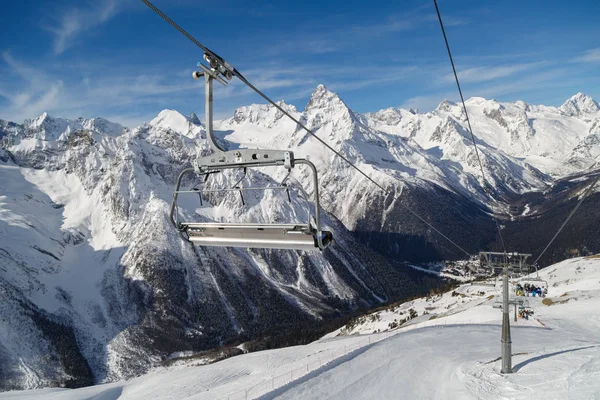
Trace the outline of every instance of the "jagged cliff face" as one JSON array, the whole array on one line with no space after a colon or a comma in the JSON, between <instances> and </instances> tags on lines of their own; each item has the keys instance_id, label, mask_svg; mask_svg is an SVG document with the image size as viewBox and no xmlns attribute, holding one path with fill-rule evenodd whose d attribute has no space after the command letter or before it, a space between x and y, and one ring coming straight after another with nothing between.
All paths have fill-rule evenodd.
<instances>
[{"instance_id":1,"label":"jagged cliff face","mask_svg":"<svg viewBox=\"0 0 600 400\"><path fill-rule=\"evenodd\" d=\"M518 225L520 230L536 225L544 214L547 197L566 210L580 192L588 176L561 178L575 170L592 167L599 157L600 113L596 102L579 93L559 108L471 99L468 105L491 190L483 190L478 166L461 107L445 101L431 114L390 108L367 116L351 111L338 96L319 85L302 113L284 102L279 103L388 190L382 192L268 104L238 108L233 117L217 124L217 138L229 147L292 149L297 157L308 157L318 166L325 226L335 232L336 244L325 252L274 251L195 247L182 241L169 223L168 214L175 178L198 155L210 152L202 124L194 114L189 118L167 109L149 123L132 130L101 118L68 120L43 115L22 125L0 120L0 389L61 385L76 386L129 377L147 370L173 351L206 349L236 338L251 338L313 322L322 317L416 293L419 279L409 275L392 260L423 260L457 256L461 254L402 207L407 204L469 251L476 251L496 240L490 212L512 213L502 219L508 230ZM306 220L306 202L294 195L291 204L285 195L269 191L245 196L245 205L236 192L209 195L201 207L196 197L182 199L182 217L199 220L271 222ZM268 168L249 172L242 184L269 185L281 180L286 172ZM234 172L211 177L207 184L212 188L231 186L242 176ZM308 171L297 170L294 175L312 193ZM540 233L534 248L547 239Z\"/></svg>"}]
</instances>

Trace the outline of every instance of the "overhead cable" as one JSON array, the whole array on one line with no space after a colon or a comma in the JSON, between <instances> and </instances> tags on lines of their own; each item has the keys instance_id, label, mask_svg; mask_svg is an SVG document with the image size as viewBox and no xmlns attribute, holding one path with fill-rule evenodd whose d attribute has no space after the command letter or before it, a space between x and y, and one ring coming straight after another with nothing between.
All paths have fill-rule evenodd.
<instances>
[{"instance_id":1,"label":"overhead cable","mask_svg":"<svg viewBox=\"0 0 600 400\"><path fill-rule=\"evenodd\" d=\"M224 60L224 59L202 44L156 7L149 0L141 0L145 4L201 49L212 58L217 60L234 76L236 76L245 84L269 103L293 121L299 126L323 145L338 156L372 183L386 193L390 193L385 187L378 183L345 156L336 150L283 108L246 79L239 71ZM400 205L463 252L470 257L469 253L441 232L410 208L400 202Z\"/></svg>"},{"instance_id":2,"label":"overhead cable","mask_svg":"<svg viewBox=\"0 0 600 400\"><path fill-rule=\"evenodd\" d=\"M224 59L200 43L182 28L158 9L147 0L141 0L148 6L190 40L204 51L221 62L236 76L244 83L259 95L285 115L295 122L299 126L315 138L322 144L341 158L348 164L382 190L386 192L385 188L370 177L363 171L322 139L318 137L315 133L295 118L282 107L249 82L239 71L224 61Z\"/></svg>"},{"instance_id":3,"label":"overhead cable","mask_svg":"<svg viewBox=\"0 0 600 400\"><path fill-rule=\"evenodd\" d=\"M467 123L477 159L480 167L484 189L485 190L488 186L482 161L480 157L475 137L473 131L463 95L459 81L449 44L440 12L438 7L437 0L434 0L434 3L448 54L459 93ZM493 216L501 243L504 252L506 255L506 249L499 222L495 215Z\"/></svg>"},{"instance_id":4,"label":"overhead cable","mask_svg":"<svg viewBox=\"0 0 600 400\"><path fill-rule=\"evenodd\" d=\"M584 193L579 200L575 206L549 242L533 263L535 266L537 263L552 244L569 221L583 202L587 196L591 193L593 189L600 179L600 175L598 175Z\"/></svg>"}]
</instances>

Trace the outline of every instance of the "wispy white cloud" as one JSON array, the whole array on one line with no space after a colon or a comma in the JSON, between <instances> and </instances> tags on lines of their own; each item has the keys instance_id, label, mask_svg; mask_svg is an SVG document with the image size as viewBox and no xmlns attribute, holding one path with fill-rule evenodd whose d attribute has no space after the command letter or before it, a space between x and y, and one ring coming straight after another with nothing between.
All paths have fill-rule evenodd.
<instances>
[{"instance_id":1,"label":"wispy white cloud","mask_svg":"<svg viewBox=\"0 0 600 400\"><path fill-rule=\"evenodd\" d=\"M556 68L541 72L537 72L515 79L511 79L510 81L496 82L481 86L472 91L472 95L488 98L494 98L499 96L512 95L516 95L520 96L524 94L533 95L542 89L565 87L563 88L573 87L574 81L578 79L572 75L572 71L566 68Z\"/></svg>"},{"instance_id":2,"label":"wispy white cloud","mask_svg":"<svg viewBox=\"0 0 600 400\"><path fill-rule=\"evenodd\" d=\"M261 51L261 56L271 56L290 53L314 54L317 55L335 52L343 50L346 46L348 42L341 40L335 40L328 37L318 37L307 35L305 35L301 38L288 38L272 45Z\"/></svg>"},{"instance_id":3,"label":"wispy white cloud","mask_svg":"<svg viewBox=\"0 0 600 400\"><path fill-rule=\"evenodd\" d=\"M421 6L407 12L389 16L386 20L376 22L368 25L358 25L351 28L354 32L363 36L374 37L380 36L386 34L414 30L425 24L438 21L436 14L422 12L426 7ZM452 16L444 16L444 26L453 26L464 25L468 23L468 19Z\"/></svg>"},{"instance_id":4,"label":"wispy white cloud","mask_svg":"<svg viewBox=\"0 0 600 400\"><path fill-rule=\"evenodd\" d=\"M53 48L55 54L60 54L75 44L82 32L90 30L107 21L118 13L118 0L104 0L99 2L95 7L83 9L81 8L75 8L68 10L57 19L57 24L50 26L45 26L45 29L51 32L54 36L54 44Z\"/></svg>"},{"instance_id":5,"label":"wispy white cloud","mask_svg":"<svg viewBox=\"0 0 600 400\"><path fill-rule=\"evenodd\" d=\"M443 22L445 27L457 26L464 25L468 24L468 20L466 18L456 17L447 15L443 17ZM438 22L438 18L437 14L433 13L429 14L428 14L422 19L425 21L433 22L437 23Z\"/></svg>"},{"instance_id":6,"label":"wispy white cloud","mask_svg":"<svg viewBox=\"0 0 600 400\"><path fill-rule=\"evenodd\" d=\"M304 32L299 36L297 32L293 37L280 38L277 43L264 50L261 54L275 55L285 53L323 54L342 51L355 45L358 40L362 42L375 39L379 40L384 35L416 30L425 24L430 24L433 20L437 21L437 15L423 12L426 7L421 6L402 13L391 15L384 19L366 23L356 23L348 24L332 29L325 29L316 34L308 34ZM446 26L466 25L469 21L465 18L448 16L443 20Z\"/></svg>"},{"instance_id":7,"label":"wispy white cloud","mask_svg":"<svg viewBox=\"0 0 600 400\"><path fill-rule=\"evenodd\" d=\"M14 57L8 52L4 52L0 59L7 68L4 72L3 88L0 92L0 97L5 98L7 104L0 108L0 117L18 122L35 117L46 111L59 116L71 118L94 115L105 112L111 113L111 109L137 108L141 105L159 104L162 100L167 108L169 99L174 95L189 93L199 89L198 84L191 79L185 81L175 78L171 75L136 75L127 70L118 71L110 76L106 75L102 77L92 69L87 76L67 82L63 81L64 73L73 72L65 68L60 74L38 69Z\"/></svg>"},{"instance_id":8,"label":"wispy white cloud","mask_svg":"<svg viewBox=\"0 0 600 400\"><path fill-rule=\"evenodd\" d=\"M45 74L34 68L14 58L9 52L5 51L2 55L1 59L8 67L13 80L19 82L12 89L5 85L5 90L0 92L0 96L5 98L8 103L6 110L7 116L12 116L17 121L40 114L52 106L60 96L64 88L63 80L57 79L49 81L45 81Z\"/></svg>"},{"instance_id":9,"label":"wispy white cloud","mask_svg":"<svg viewBox=\"0 0 600 400\"><path fill-rule=\"evenodd\" d=\"M0 96L8 100L0 108L0 117L17 122L48 112L53 115L69 118L99 116L115 118L116 122L136 126L163 108L181 107L189 111L194 110L201 116L203 105L203 90L200 83L191 79L191 71L167 70L163 68L149 69L145 75L139 75L134 65L109 68L100 64L72 64L59 61L42 70L35 67L34 62L23 62L5 51L0 57L0 69L5 69L0 77ZM295 101L307 97L320 82L344 96L344 92L408 79L417 67L374 67L369 69L369 74L365 75L363 66L346 66L340 67L316 65L276 65L271 63L243 72L250 81L274 98ZM215 95L218 100L214 113L221 116L230 116L236 107L254 102L264 101L238 80L233 80L226 88L217 85Z\"/></svg>"},{"instance_id":10,"label":"wispy white cloud","mask_svg":"<svg viewBox=\"0 0 600 400\"><path fill-rule=\"evenodd\" d=\"M579 57L573 59L572 61L578 62L593 63L600 63L600 47L598 48L591 49L585 52L585 54Z\"/></svg>"},{"instance_id":11,"label":"wispy white cloud","mask_svg":"<svg viewBox=\"0 0 600 400\"><path fill-rule=\"evenodd\" d=\"M541 62L523 63L519 64L496 66L485 66L473 67L461 70L458 71L459 80L462 82L484 82L508 77L518 73L542 67L548 63L542 61ZM445 75L443 79L446 83L450 82L454 82L454 75L450 73Z\"/></svg>"},{"instance_id":12,"label":"wispy white cloud","mask_svg":"<svg viewBox=\"0 0 600 400\"><path fill-rule=\"evenodd\" d=\"M21 62L12 56L9 51L4 51L2 54L2 59L9 67L11 71L21 78L29 82L35 82L39 76L40 70L32 67L26 64Z\"/></svg>"},{"instance_id":13,"label":"wispy white cloud","mask_svg":"<svg viewBox=\"0 0 600 400\"><path fill-rule=\"evenodd\" d=\"M513 100L522 99L523 95L533 95L542 88L545 90L552 88L569 88L575 85L574 79L565 79L569 74L570 70L563 68L557 68L546 71L534 73L508 81L490 82L474 86L467 92L465 92L465 100L475 96L487 98L495 98L509 96L516 96ZM456 102L460 100L457 90L441 90L432 94L417 96L409 98L399 105L400 108L415 108L421 111L429 111L434 109L445 99Z\"/></svg>"},{"instance_id":14,"label":"wispy white cloud","mask_svg":"<svg viewBox=\"0 0 600 400\"><path fill-rule=\"evenodd\" d=\"M418 25L420 21L403 16L391 16L387 20L368 25L362 25L354 26L350 28L352 32L360 36L375 37L390 33L412 30Z\"/></svg>"},{"instance_id":15,"label":"wispy white cloud","mask_svg":"<svg viewBox=\"0 0 600 400\"><path fill-rule=\"evenodd\" d=\"M390 83L406 81L410 79L414 76L414 72L418 71L417 66L404 66L406 67L386 68L382 71L374 72L376 71L369 70L369 74L356 74L352 76L348 76L344 77L343 81L339 81L333 80L329 86L332 90L341 91L346 91L359 89L367 87L375 87Z\"/></svg>"},{"instance_id":16,"label":"wispy white cloud","mask_svg":"<svg viewBox=\"0 0 600 400\"><path fill-rule=\"evenodd\" d=\"M203 89L201 83L191 79L191 71L178 69L169 70L162 65L146 69L146 73L140 76L138 66L122 64L109 68L101 63L77 64L59 61L40 71L35 61L25 62L5 51L0 58L0 96L8 100L0 108L0 118L19 122L26 118L33 118L45 111L54 115L68 118L102 116L129 126L135 126L150 119L163 108L176 108L186 113L193 110L200 116L203 112ZM350 92L370 88L397 85L401 91L404 84L412 88L415 82L424 82L418 96L409 98L400 105L404 108L418 108L422 111L433 110L445 97L456 102L457 96L453 81L447 80L448 64L377 66L321 64L315 61L307 64L271 61L253 65L253 69L242 71L248 79L276 100L283 99L300 107L295 101L307 98L320 82L347 101L352 98ZM494 97L520 93L557 83L556 76L568 76L568 71L558 71L540 63L528 63L485 68L475 67L462 71L461 79L472 84L467 86L466 96ZM227 88L217 85L215 94L216 102L215 114L219 118L230 117L236 107L264 101L239 81L233 80ZM430 80L436 76L441 76L438 80Z\"/></svg>"}]
</instances>

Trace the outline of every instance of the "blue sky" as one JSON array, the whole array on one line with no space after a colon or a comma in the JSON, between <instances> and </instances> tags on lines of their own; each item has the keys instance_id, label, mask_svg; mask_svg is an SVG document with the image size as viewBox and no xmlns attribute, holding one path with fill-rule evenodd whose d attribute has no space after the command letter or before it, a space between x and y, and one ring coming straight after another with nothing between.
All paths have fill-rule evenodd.
<instances>
[{"instance_id":1,"label":"blue sky","mask_svg":"<svg viewBox=\"0 0 600 400\"><path fill-rule=\"evenodd\" d=\"M284 99L302 110L315 87L322 82L357 112L367 112L389 107L414 107L426 112L446 98L457 101L458 97L432 1L416 0L370 2L349 0L313 1L255 1L155 0L155 4L194 36L239 69L252 82L275 100ZM3 2L0 42L0 118L19 122L47 111L52 115L70 118L102 116L132 127L149 120L164 108L173 108L188 115L192 110L203 116L202 85L190 77L202 52L138 0L54 1L24 0L20 2ZM596 0L565 1L541 0L516 1L438 0L466 97L472 96L558 105L579 90L600 100L600 3ZM219 118L230 116L237 106L263 101L237 81L225 89L217 85L215 112Z\"/></svg>"}]
</instances>

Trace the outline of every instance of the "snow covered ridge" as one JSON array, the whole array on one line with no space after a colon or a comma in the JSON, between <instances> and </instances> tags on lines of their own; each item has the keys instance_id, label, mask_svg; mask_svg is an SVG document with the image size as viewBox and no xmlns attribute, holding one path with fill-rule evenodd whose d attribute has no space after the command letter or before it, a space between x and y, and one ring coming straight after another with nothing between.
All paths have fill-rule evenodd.
<instances>
[{"instance_id":1,"label":"snow covered ridge","mask_svg":"<svg viewBox=\"0 0 600 400\"><path fill-rule=\"evenodd\" d=\"M65 140L70 133L80 130L87 130L96 133L117 136L127 131L122 125L107 120L103 118L95 118L89 119L79 118L75 120L71 120L51 117L47 113L43 113L40 117L32 120L26 120L23 125L26 137L29 137L41 140L49 141L58 140Z\"/></svg>"},{"instance_id":2,"label":"snow covered ridge","mask_svg":"<svg viewBox=\"0 0 600 400\"><path fill-rule=\"evenodd\" d=\"M484 150L489 146L508 155L522 160L543 172L556 177L592 166L600 154L591 155L579 165L574 165L572 151L583 143L587 137L598 132L595 124L600 117L600 109L595 100L579 92L558 108L532 105L520 101L509 103L479 98L468 99L466 103L474 132ZM466 135L466 121L461 105L445 101L432 112L421 114L415 114L404 110L386 110L366 115L372 126L385 132L411 137L425 149L439 147L446 158L461 162L461 158L454 147L459 134ZM444 130L444 121L456 122L460 128L448 131ZM396 118L390 116L395 111Z\"/></svg>"},{"instance_id":3,"label":"snow covered ridge","mask_svg":"<svg viewBox=\"0 0 600 400\"><path fill-rule=\"evenodd\" d=\"M486 175L495 190L491 197L482 190L479 169L461 106L445 100L434 111L421 114L415 111L391 108L362 115L351 110L338 95L319 84L302 113L290 107L290 112L324 140L348 157L384 185L398 185L398 179L409 187L426 188L430 183L475 200L499 213L508 213L502 203L508 197L534 191L545 191L556 181L574 173L596 168L600 157L600 111L595 101L581 92L568 100L560 107L536 106L519 101L507 103L479 98L468 99L467 105L483 162ZM323 170L337 176L345 167L305 132L269 105L255 104L238 109L233 117L216 124L221 130L229 133L226 139L246 147L291 148L300 156L305 155L317 160ZM338 209L342 222L352 230L355 226L350 216L353 210ZM325 176L326 181L336 179ZM330 207L340 207L332 202Z\"/></svg>"},{"instance_id":4,"label":"snow covered ridge","mask_svg":"<svg viewBox=\"0 0 600 400\"><path fill-rule=\"evenodd\" d=\"M485 157L488 150L508 156L512 163L529 166L555 177L562 176L593 165L600 154L590 154L578 161L572 151L578 147L592 148L584 145L587 137L597 135L600 110L597 101L579 92L559 107L552 107L533 105L519 101L510 103L474 97L466 101L474 131ZM389 135L412 139L411 143L443 160L455 161L462 165L464 172L472 173L472 149L462 106L445 100L433 111L421 114L413 110L390 108L362 115L350 110L336 94L319 85L315 90L304 111L300 114L292 107L289 111L302 119L311 129L323 133L322 137L331 143L339 145L341 140L350 138L347 133L354 131L367 136L376 137L385 143ZM222 127L236 131L243 128L247 130L252 126L277 127L280 132L287 127L276 124L281 117L273 106L256 104L238 109L234 117L222 122ZM489 159L486 163L487 173L494 176L494 162L508 163L504 161ZM290 135L281 134L282 139ZM359 151L367 149L362 146ZM287 144L282 140L279 144Z\"/></svg>"},{"instance_id":5,"label":"snow covered ridge","mask_svg":"<svg viewBox=\"0 0 600 400\"><path fill-rule=\"evenodd\" d=\"M500 311L491 307L500 295L494 286L477 284L463 285L452 291L400 304L392 313L412 309L416 315L406 326L390 328L387 314L381 311L378 317L367 316L367 321L342 335L336 331L311 344L240 355L214 364L197 366L194 362L156 369L149 374L129 380L74 390L48 389L0 394L0 399L23 400L45 399L68 400L88 398L117 399L125 400L174 397L180 399L244 399L248 398L291 399L353 398L370 399L405 398L416 399L445 398L476 399L529 399L534 398L563 399L567 398L592 399L600 393L600 349L597 338L600 322L594 313L600 305L600 256L567 260L540 271L540 278L548 283L549 291L547 299L528 298L535 319L512 321L513 359L513 375L500 375Z\"/></svg>"}]
</instances>

